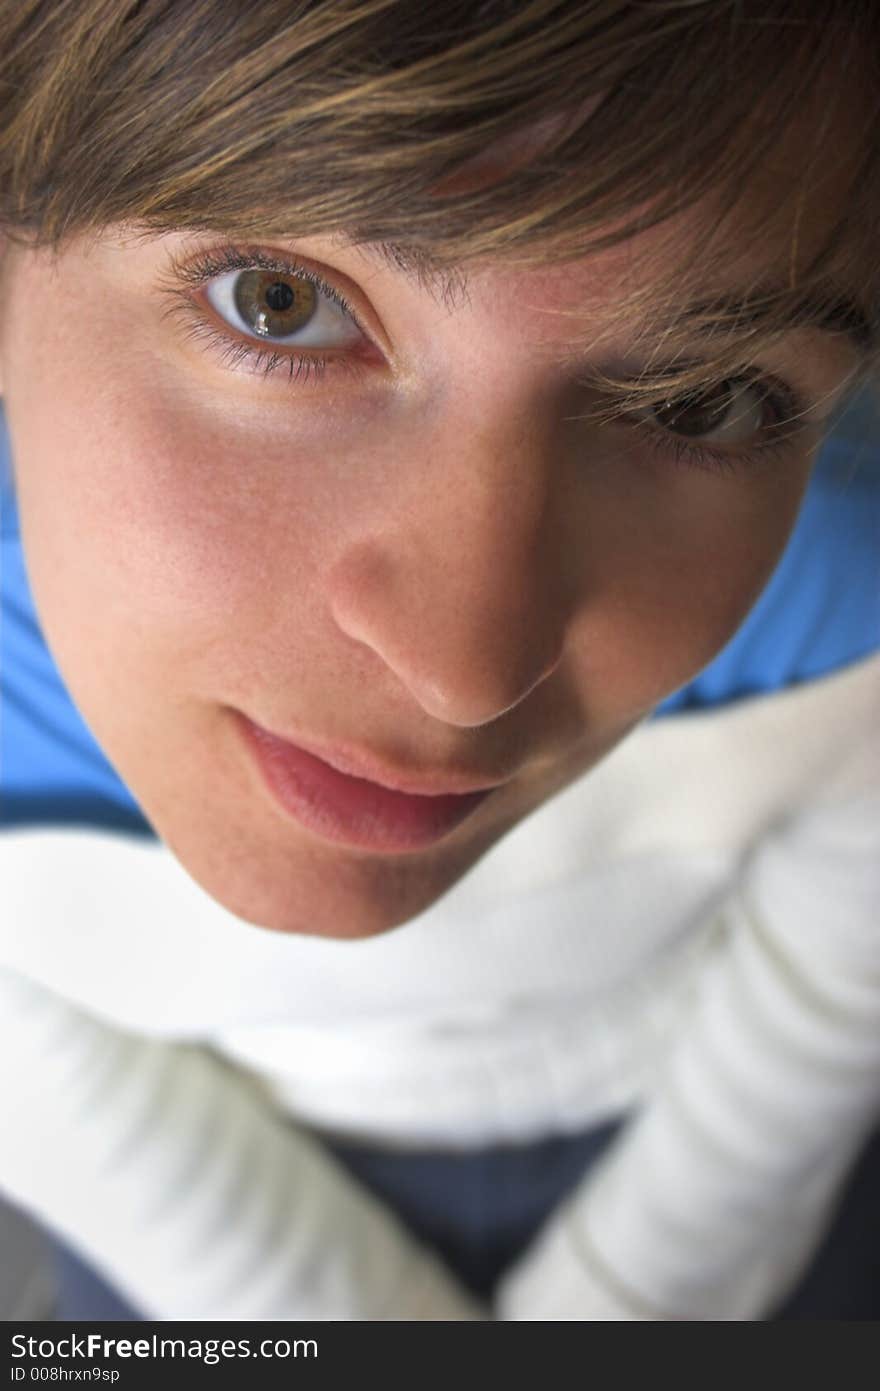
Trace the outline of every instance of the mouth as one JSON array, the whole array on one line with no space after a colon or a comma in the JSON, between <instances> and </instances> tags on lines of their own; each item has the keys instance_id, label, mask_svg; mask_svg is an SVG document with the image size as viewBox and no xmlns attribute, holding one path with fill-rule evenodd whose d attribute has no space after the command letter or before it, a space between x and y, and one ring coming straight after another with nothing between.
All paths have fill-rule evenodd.
<instances>
[{"instance_id":1,"label":"mouth","mask_svg":"<svg viewBox=\"0 0 880 1391\"><path fill-rule=\"evenodd\" d=\"M383 769L369 755L329 752L326 758L270 732L236 710L241 733L267 789L284 814L325 840L379 853L396 854L422 850L440 841L475 811L499 784L473 786L473 779L445 774L418 777ZM398 784L394 786L349 771L357 758L359 768L369 760L371 772ZM427 790L412 790L417 783Z\"/></svg>"}]
</instances>

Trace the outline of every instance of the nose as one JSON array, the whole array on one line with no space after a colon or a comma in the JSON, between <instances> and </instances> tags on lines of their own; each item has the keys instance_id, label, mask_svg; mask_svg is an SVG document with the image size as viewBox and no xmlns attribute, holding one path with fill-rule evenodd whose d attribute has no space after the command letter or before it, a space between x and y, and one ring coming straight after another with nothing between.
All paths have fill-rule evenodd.
<instances>
[{"instance_id":1,"label":"nose","mask_svg":"<svg viewBox=\"0 0 880 1391\"><path fill-rule=\"evenodd\" d=\"M551 431L515 424L467 430L460 424L411 444L411 452L395 448L390 475L408 480L404 490L385 502L381 522L343 548L328 579L334 622L349 637L373 650L427 714L455 726L480 727L515 707L554 672L560 663L571 608L554 479L559 470Z\"/></svg>"}]
</instances>

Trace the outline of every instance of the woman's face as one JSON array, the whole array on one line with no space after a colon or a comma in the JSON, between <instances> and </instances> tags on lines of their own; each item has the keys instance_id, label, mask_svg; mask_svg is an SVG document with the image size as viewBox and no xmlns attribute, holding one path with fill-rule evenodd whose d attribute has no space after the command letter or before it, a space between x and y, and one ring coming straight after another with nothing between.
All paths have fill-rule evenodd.
<instances>
[{"instance_id":1,"label":"woman's face","mask_svg":"<svg viewBox=\"0 0 880 1391\"><path fill-rule=\"evenodd\" d=\"M703 668L736 630L771 574L795 519L823 422L855 362L843 335L800 328L762 357L756 386L743 382L731 408L679 417L683 440L660 415L603 424L586 418L596 395L582 380L591 369L639 371L646 348L615 322L621 296L653 261L653 236L560 269L483 268L453 300L368 249L329 236L261 245L264 256L292 258L344 297L351 314L299 273L231 269L225 238L176 232L147 240L113 227L100 240L71 242L56 260L46 251L11 249L4 264L1 362L30 580L48 642L78 708L162 839L207 893L245 921L281 931L356 938L382 932L425 910L516 823L603 758L660 701ZM387 782L428 784L436 792L498 784L455 825L456 803L388 797L352 783L288 774L287 804L271 789L239 717ZM806 407L801 429L769 447L774 419ZM746 285L765 269L760 247L730 279ZM214 279L198 288L186 273L212 251ZM572 355L572 341L595 327L595 348Z\"/></svg>"}]
</instances>

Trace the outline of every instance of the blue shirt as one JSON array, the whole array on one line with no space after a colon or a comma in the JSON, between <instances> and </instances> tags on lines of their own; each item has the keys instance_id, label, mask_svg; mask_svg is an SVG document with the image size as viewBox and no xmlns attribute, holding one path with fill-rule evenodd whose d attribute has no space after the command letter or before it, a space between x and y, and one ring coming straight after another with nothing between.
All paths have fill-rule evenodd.
<instances>
[{"instance_id":1,"label":"blue shirt","mask_svg":"<svg viewBox=\"0 0 880 1391\"><path fill-rule=\"evenodd\" d=\"M793 534L766 588L732 639L702 672L659 705L650 719L668 718L680 712L729 703L815 679L869 656L880 648L880 402L864 391L845 408L820 453ZM156 838L133 796L108 761L74 705L43 638L31 596L20 538L5 424L0 411L0 829L30 824L83 825Z\"/></svg>"}]
</instances>

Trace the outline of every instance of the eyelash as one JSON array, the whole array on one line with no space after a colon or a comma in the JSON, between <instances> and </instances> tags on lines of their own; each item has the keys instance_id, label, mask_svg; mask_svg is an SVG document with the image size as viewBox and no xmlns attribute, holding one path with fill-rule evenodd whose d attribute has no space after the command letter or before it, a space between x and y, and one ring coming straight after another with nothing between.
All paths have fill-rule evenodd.
<instances>
[{"instance_id":1,"label":"eyelash","mask_svg":"<svg viewBox=\"0 0 880 1391\"><path fill-rule=\"evenodd\" d=\"M322 355L294 349L281 350L259 347L245 339L233 337L232 326L228 334L209 320L193 293L220 276L238 270L260 269L305 280L342 310L369 341L357 314L343 294L316 271L293 258L255 248L226 245L219 248L205 251L187 260L173 259L171 266L171 282L166 287L171 297L170 312L184 314L189 324L188 336L201 340L218 353L224 366L234 369L247 361L253 371L266 377L283 366L287 366L289 382L300 384L320 379L329 368L343 368L351 373L357 373L364 365L350 354Z\"/></svg>"},{"instance_id":2,"label":"eyelash","mask_svg":"<svg viewBox=\"0 0 880 1391\"><path fill-rule=\"evenodd\" d=\"M310 267L280 253L268 253L259 248L226 244L185 260L173 258L171 281L166 287L172 299L171 312L184 312L189 322L189 335L207 343L226 367L234 369L247 361L253 371L266 377L286 365L289 383L303 384L321 379L329 368L342 368L355 375L365 366L350 354L324 356L293 350L284 351L262 348L222 331L209 321L192 293L218 277L236 270L260 269L306 280L347 314L369 342L358 315L338 288ZM759 467L786 453L798 429L795 422L807 414L806 403L792 387L776 379L763 379L752 374L727 379L760 389L774 419L766 429L780 431L777 437L734 452L691 443L683 436L630 419L628 427L637 429L652 451L679 467L729 475Z\"/></svg>"},{"instance_id":3,"label":"eyelash","mask_svg":"<svg viewBox=\"0 0 880 1391\"><path fill-rule=\"evenodd\" d=\"M671 455L675 466L725 475L735 475L750 469L757 469L787 454L795 437L803 432L797 422L807 415L807 405L794 388L774 378L769 379L750 374L742 374L726 379L734 384L743 384L761 391L764 403L771 411L773 419L764 429L775 432L775 437L765 438L760 443L733 451L714 448L710 445L690 443L686 437L639 421L631 421L631 427L639 431L652 450L665 456L664 461Z\"/></svg>"}]
</instances>

